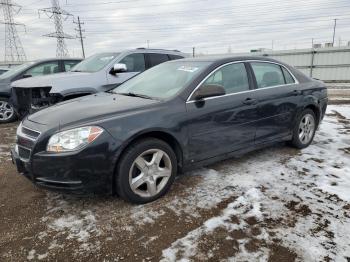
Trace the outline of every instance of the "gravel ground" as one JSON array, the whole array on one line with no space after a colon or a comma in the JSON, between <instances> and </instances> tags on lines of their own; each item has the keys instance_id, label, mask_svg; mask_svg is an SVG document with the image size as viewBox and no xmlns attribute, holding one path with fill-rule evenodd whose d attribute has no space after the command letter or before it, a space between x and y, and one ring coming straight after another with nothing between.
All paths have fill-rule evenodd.
<instances>
[{"instance_id":1,"label":"gravel ground","mask_svg":"<svg viewBox=\"0 0 350 262\"><path fill-rule=\"evenodd\" d=\"M131 205L116 197L96 196L77 197L50 192L35 187L27 179L16 173L8 152L13 143L17 124L1 125L0 148L0 261L63 261L177 261L277 261L350 261L350 141L350 106L333 105L328 108L327 115L318 131L313 144L307 149L299 151L282 144L245 155L238 159L231 159L179 176L168 194L158 201L142 206Z\"/></svg>"}]
</instances>

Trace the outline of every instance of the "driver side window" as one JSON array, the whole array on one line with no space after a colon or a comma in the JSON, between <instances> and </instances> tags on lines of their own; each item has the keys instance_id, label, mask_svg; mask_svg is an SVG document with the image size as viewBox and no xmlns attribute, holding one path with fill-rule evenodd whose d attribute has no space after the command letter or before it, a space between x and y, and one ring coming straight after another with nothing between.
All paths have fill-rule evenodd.
<instances>
[{"instance_id":1,"label":"driver side window","mask_svg":"<svg viewBox=\"0 0 350 262\"><path fill-rule=\"evenodd\" d=\"M145 70L145 61L144 54L139 53L135 53L127 56L122 59L119 63L125 64L127 68L127 72L141 72Z\"/></svg>"},{"instance_id":2,"label":"driver side window","mask_svg":"<svg viewBox=\"0 0 350 262\"><path fill-rule=\"evenodd\" d=\"M25 72L24 75L28 75L33 77L37 76L46 75L57 73L59 72L59 67L58 62L46 62L33 67Z\"/></svg>"},{"instance_id":3,"label":"driver side window","mask_svg":"<svg viewBox=\"0 0 350 262\"><path fill-rule=\"evenodd\" d=\"M244 63L236 63L230 64L225 66L218 70L213 74L202 84L203 86L208 85L218 85L222 86L225 90L226 94L236 93L249 90L249 83L247 74Z\"/></svg>"}]
</instances>

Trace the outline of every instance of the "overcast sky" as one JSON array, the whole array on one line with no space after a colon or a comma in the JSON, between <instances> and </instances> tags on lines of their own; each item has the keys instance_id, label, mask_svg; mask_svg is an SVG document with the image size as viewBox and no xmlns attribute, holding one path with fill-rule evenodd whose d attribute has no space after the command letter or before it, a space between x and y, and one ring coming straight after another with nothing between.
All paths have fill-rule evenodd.
<instances>
[{"instance_id":1,"label":"overcast sky","mask_svg":"<svg viewBox=\"0 0 350 262\"><path fill-rule=\"evenodd\" d=\"M338 18L336 34L336 45L340 44L345 45L350 39L350 0L296 0L292 1L274 0L172 0L60 0L60 6L73 15L75 21L78 15L84 23L85 34L85 48L87 55L104 51L118 51L129 48L142 47L147 47L147 39L151 48L177 49L186 52L191 52L194 45L197 53L212 53L243 52L256 48L271 48L275 50L301 48L309 48L313 37L315 43L332 42L334 18ZM55 31L53 22L44 14L38 15L38 9L52 6L50 0L17 0L17 4L23 5L22 9L15 17L16 23L26 23L26 33L23 27L17 27L23 45L28 58L32 59L55 56L56 48L56 39L41 36ZM76 57L81 56L81 49L78 39L66 40L70 55ZM68 17L63 23L64 31L72 36L76 36L72 17ZM4 56L4 25L0 25L0 42L1 40L0 61Z\"/></svg>"}]
</instances>

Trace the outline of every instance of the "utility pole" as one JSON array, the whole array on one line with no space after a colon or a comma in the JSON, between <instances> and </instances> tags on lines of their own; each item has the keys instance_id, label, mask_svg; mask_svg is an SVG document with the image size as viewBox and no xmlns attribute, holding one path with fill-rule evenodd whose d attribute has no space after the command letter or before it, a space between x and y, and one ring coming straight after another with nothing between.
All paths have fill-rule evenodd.
<instances>
[{"instance_id":1,"label":"utility pole","mask_svg":"<svg viewBox=\"0 0 350 262\"><path fill-rule=\"evenodd\" d=\"M149 46L150 40L147 40L147 47L149 50Z\"/></svg>"},{"instance_id":2,"label":"utility pole","mask_svg":"<svg viewBox=\"0 0 350 262\"><path fill-rule=\"evenodd\" d=\"M337 20L339 19L334 19L334 24L333 33L333 37L332 44L334 48L335 39L335 35L337 22Z\"/></svg>"},{"instance_id":3,"label":"utility pole","mask_svg":"<svg viewBox=\"0 0 350 262\"><path fill-rule=\"evenodd\" d=\"M273 51L274 48L274 40L272 40L271 47Z\"/></svg>"},{"instance_id":4,"label":"utility pole","mask_svg":"<svg viewBox=\"0 0 350 262\"><path fill-rule=\"evenodd\" d=\"M3 8L4 21L0 21L0 23L5 25L5 62L22 62L27 60L23 47L17 32L16 26L26 26L23 24L15 23L13 17L14 13L18 13L21 9L21 6L15 4L10 0L0 0L0 8Z\"/></svg>"},{"instance_id":5,"label":"utility pole","mask_svg":"<svg viewBox=\"0 0 350 262\"><path fill-rule=\"evenodd\" d=\"M193 57L195 57L195 47L193 47L192 52Z\"/></svg>"},{"instance_id":6,"label":"utility pole","mask_svg":"<svg viewBox=\"0 0 350 262\"><path fill-rule=\"evenodd\" d=\"M86 38L82 36L82 32L85 32L85 30L82 30L81 25L85 24L80 22L80 18L78 15L78 22L73 22L78 25L78 29L75 29L78 33L80 35L76 36L80 39L82 51L83 58L85 59L85 55L84 46L83 39Z\"/></svg>"},{"instance_id":7,"label":"utility pole","mask_svg":"<svg viewBox=\"0 0 350 262\"><path fill-rule=\"evenodd\" d=\"M314 38L311 39L311 45L312 43L311 48L314 48Z\"/></svg>"},{"instance_id":8,"label":"utility pole","mask_svg":"<svg viewBox=\"0 0 350 262\"><path fill-rule=\"evenodd\" d=\"M49 18L53 18L55 26L55 32L53 33L47 34L43 36L50 37L58 39L57 40L56 56L59 57L68 57L69 53L65 42L65 39L73 39L75 38L70 35L64 33L63 28L62 17L63 17L65 21L69 16L73 16L71 14L61 8L59 4L59 0L51 0L52 6L53 7L41 9L39 11L39 17L41 12L45 13Z\"/></svg>"}]
</instances>

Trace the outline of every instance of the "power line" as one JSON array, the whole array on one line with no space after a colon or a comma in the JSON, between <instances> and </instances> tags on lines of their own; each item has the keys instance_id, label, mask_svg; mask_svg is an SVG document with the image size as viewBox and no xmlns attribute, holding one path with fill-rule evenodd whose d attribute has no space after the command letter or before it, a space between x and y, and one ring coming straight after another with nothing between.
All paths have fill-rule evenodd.
<instances>
[{"instance_id":1,"label":"power line","mask_svg":"<svg viewBox=\"0 0 350 262\"><path fill-rule=\"evenodd\" d=\"M85 59L85 53L83 39L86 38L82 36L82 32L85 32L85 30L82 30L81 25L85 24L81 22L80 23L80 18L78 15L78 22L73 22L77 24L78 28L76 29L74 29L78 32L78 36L77 36L80 40L82 51L83 58Z\"/></svg>"},{"instance_id":2,"label":"power line","mask_svg":"<svg viewBox=\"0 0 350 262\"><path fill-rule=\"evenodd\" d=\"M43 36L55 38L57 39L56 57L68 57L69 55L67 47L65 41L65 39L73 39L74 37L65 33L64 33L63 29L62 18L63 15L67 20L67 17L72 16L71 14L61 8L59 4L59 0L51 0L52 4L52 7L48 8L40 9L39 12L40 15L40 12L46 13L49 18L53 18L55 26L55 32L53 33L47 34Z\"/></svg>"},{"instance_id":3,"label":"power line","mask_svg":"<svg viewBox=\"0 0 350 262\"><path fill-rule=\"evenodd\" d=\"M11 2L11 0L0 0L0 7L2 7L4 16L4 22L0 22L0 23L5 24L5 62L22 62L27 60L22 44L17 31L16 26L24 26L24 24L15 23L13 18L14 14L19 12L21 8L20 6Z\"/></svg>"}]
</instances>

